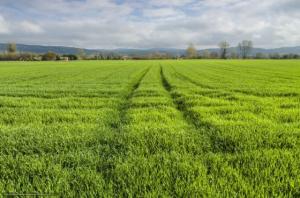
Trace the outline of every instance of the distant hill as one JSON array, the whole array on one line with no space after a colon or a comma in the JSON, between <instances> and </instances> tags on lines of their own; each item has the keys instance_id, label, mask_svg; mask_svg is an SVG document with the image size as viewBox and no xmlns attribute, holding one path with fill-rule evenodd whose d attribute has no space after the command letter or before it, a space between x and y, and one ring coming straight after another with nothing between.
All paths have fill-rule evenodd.
<instances>
[{"instance_id":1,"label":"distant hill","mask_svg":"<svg viewBox=\"0 0 300 198\"><path fill-rule=\"evenodd\" d=\"M165 48L161 48L139 49L133 49L121 48L119 49L108 50L102 49L84 49L85 53L89 55L100 53L106 54L113 53L121 55L136 56L146 55L152 53L166 53L175 56L185 55L185 49ZM21 44L17 44L17 48L19 52L29 52L42 54L51 51L60 54L77 54L79 49L74 47L56 46L29 45ZM295 47L286 47L270 49L259 48L255 48L252 50L252 54L260 53L269 54L273 53L286 54L291 53L300 54L300 45ZM200 54L207 50L211 52L219 52L219 48L212 48L210 49L206 49L198 50ZM3 52L6 48L6 44L0 44L0 51ZM233 47L229 49L229 52L237 51L237 48Z\"/></svg>"},{"instance_id":2,"label":"distant hill","mask_svg":"<svg viewBox=\"0 0 300 198\"><path fill-rule=\"evenodd\" d=\"M17 44L17 50L20 52L29 52L41 54L51 51L60 54L77 54L79 49L78 48L61 46L47 46L37 45L33 45ZM5 51L6 47L7 44L0 44L0 51ZM88 54L94 53L98 51L94 50L85 49L85 52Z\"/></svg>"}]
</instances>

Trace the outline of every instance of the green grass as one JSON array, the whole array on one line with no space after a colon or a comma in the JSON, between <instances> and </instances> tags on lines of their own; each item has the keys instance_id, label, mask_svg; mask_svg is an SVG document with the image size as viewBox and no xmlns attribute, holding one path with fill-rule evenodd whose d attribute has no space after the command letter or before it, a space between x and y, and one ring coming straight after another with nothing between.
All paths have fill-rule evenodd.
<instances>
[{"instance_id":1,"label":"green grass","mask_svg":"<svg viewBox=\"0 0 300 198\"><path fill-rule=\"evenodd\" d=\"M62 197L253 197L300 197L300 61L286 61L256 60L242 61L197 60L181 61L102 61L62 62L0 62L0 191L4 197L6 193L44 193Z\"/></svg>"}]
</instances>

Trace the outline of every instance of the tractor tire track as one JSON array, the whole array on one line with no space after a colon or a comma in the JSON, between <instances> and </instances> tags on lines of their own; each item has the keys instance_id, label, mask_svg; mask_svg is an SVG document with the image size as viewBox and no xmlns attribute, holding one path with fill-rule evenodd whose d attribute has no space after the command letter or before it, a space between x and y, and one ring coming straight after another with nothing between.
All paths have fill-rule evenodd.
<instances>
[{"instance_id":1,"label":"tractor tire track","mask_svg":"<svg viewBox=\"0 0 300 198\"><path fill-rule=\"evenodd\" d=\"M121 102L118 107L118 115L114 117L112 122L108 128L108 130L102 132L98 139L99 145L99 155L101 162L97 167L97 171L103 175L104 179L107 183L114 183L113 181L115 180L114 173L116 167L120 162L120 160L125 158L128 154L128 146L126 142L127 140L127 136L126 131L124 127L128 121L126 115L131 103L131 100L133 96L135 91L140 87L141 82L150 69L150 66L140 74L138 78L136 78L131 82L129 84L125 92L121 98Z\"/></svg>"},{"instance_id":2,"label":"tractor tire track","mask_svg":"<svg viewBox=\"0 0 300 198\"><path fill-rule=\"evenodd\" d=\"M125 94L123 101L120 106L119 108L120 116L120 124L122 125L126 124L126 114L128 109L129 109L131 102L131 100L134 94L135 90L137 90L139 87L142 81L150 69L150 67L143 71L141 76L138 79L138 80L131 83L130 83L127 94ZM123 127L121 126L119 126L119 129Z\"/></svg>"},{"instance_id":3,"label":"tractor tire track","mask_svg":"<svg viewBox=\"0 0 300 198\"><path fill-rule=\"evenodd\" d=\"M178 72L173 68L175 67L172 67L173 70L177 78L178 77L180 79L187 81L190 83L191 83L202 88L212 89L213 90L217 89L217 88L207 85L197 82L186 76Z\"/></svg>"},{"instance_id":4,"label":"tractor tire track","mask_svg":"<svg viewBox=\"0 0 300 198\"><path fill-rule=\"evenodd\" d=\"M211 149L211 152L216 153L234 153L234 146L232 147L233 146L228 147L228 145L230 145L234 143L227 140L224 141L220 136L219 138L219 129L212 125L211 123L203 121L196 113L189 109L189 105L188 105L183 97L180 93L173 91L173 89L171 85L166 78L162 66L161 69L161 74L162 82L164 87L169 93L176 107L182 114L184 118L190 126L203 134L203 135L209 139L209 145Z\"/></svg>"},{"instance_id":5,"label":"tractor tire track","mask_svg":"<svg viewBox=\"0 0 300 198\"><path fill-rule=\"evenodd\" d=\"M200 132L203 137L203 138L207 138L209 144L205 150L209 151L208 150L207 148L211 149L212 143L210 139L210 137L208 137L206 133L210 126L203 124L205 123L200 122L198 117L191 111L188 108L188 107L185 102L181 99L180 100L181 96L178 93L174 92L172 87L171 85L166 78L165 74L164 73L162 65L160 68L160 72L162 84L165 89L168 93L173 103L176 108L182 115L184 119L188 124L188 125L192 131Z\"/></svg>"},{"instance_id":6,"label":"tractor tire track","mask_svg":"<svg viewBox=\"0 0 300 198\"><path fill-rule=\"evenodd\" d=\"M166 78L162 66L161 67L161 75L162 83L165 89L169 94L178 111L182 114L184 119L189 125L191 130L199 133L200 132L202 136L201 137L205 143L206 142L209 144L204 147L201 145L204 152L204 158L203 163L207 170L206 175L212 177L217 177L210 169L214 168L211 162L209 157L212 153L217 155L226 153L229 154L234 154L234 150L227 150L226 146L227 146L226 142L224 143L217 134L219 130L209 123L203 122L194 112L190 110L184 99L182 99L183 96L176 92L172 90L172 86L171 85ZM252 188L249 182L245 178L245 177L238 172L233 166L228 165L227 168L233 171L232 175L238 177L241 183L249 188ZM224 145L219 146L220 143ZM207 154L207 158L205 157Z\"/></svg>"}]
</instances>

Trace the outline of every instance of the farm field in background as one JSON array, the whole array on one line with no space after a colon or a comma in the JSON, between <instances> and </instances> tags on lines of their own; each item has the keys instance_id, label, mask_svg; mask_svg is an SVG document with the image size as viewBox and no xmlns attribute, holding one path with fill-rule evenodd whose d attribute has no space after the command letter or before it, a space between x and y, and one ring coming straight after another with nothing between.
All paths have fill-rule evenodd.
<instances>
[{"instance_id":1,"label":"farm field in background","mask_svg":"<svg viewBox=\"0 0 300 198\"><path fill-rule=\"evenodd\" d=\"M300 61L242 60L172 60L167 61L89 61L67 62L0 62L0 193L44 193L67 197L78 196L119 197L296 197L300 195Z\"/></svg>"}]
</instances>

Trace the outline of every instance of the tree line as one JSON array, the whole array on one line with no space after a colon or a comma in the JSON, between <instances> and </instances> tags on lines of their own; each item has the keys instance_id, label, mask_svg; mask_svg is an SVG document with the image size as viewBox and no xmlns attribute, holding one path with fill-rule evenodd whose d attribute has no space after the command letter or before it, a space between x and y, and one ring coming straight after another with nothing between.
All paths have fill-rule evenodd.
<instances>
[{"instance_id":1,"label":"tree line","mask_svg":"<svg viewBox=\"0 0 300 198\"><path fill-rule=\"evenodd\" d=\"M6 51L4 53L0 53L0 61L56 61L77 60L119 60L123 57L119 55L114 53L102 53L100 52L96 54L91 55L87 55L83 49L78 49L76 54L60 54L53 52L50 51L46 53L41 54L28 52L18 52L17 45L14 43L8 43L6 47Z\"/></svg>"},{"instance_id":2,"label":"tree line","mask_svg":"<svg viewBox=\"0 0 300 198\"><path fill-rule=\"evenodd\" d=\"M184 54L178 55L174 55L167 53L157 52L153 52L148 54L142 55L129 55L125 56L110 52L105 53L101 52L91 55L87 55L83 49L78 49L76 54L58 54L53 52L49 52L42 54L33 53L27 52L18 52L16 43L11 43L7 44L5 53L0 54L0 61L58 61L81 60L125 60L129 59L136 60L140 60L167 59L250 59L300 59L300 54L281 54L277 53L269 54L257 53L254 55L252 54L253 46L253 42L248 40L244 40L237 45L236 50L230 49L230 45L227 41L223 41L218 44L219 52L215 51L204 50L200 54L193 44L190 44L187 48Z\"/></svg>"},{"instance_id":3,"label":"tree line","mask_svg":"<svg viewBox=\"0 0 300 198\"><path fill-rule=\"evenodd\" d=\"M190 44L186 50L186 56L182 58L195 59L228 59L299 59L300 55L298 54L291 53L287 54L271 53L261 53L259 52L254 54L252 53L253 47L253 42L249 40L242 40L235 48L233 48L232 47L230 51L230 45L227 41L223 41L218 44L219 50L219 52L206 50L200 53L198 51L193 44Z\"/></svg>"}]
</instances>

